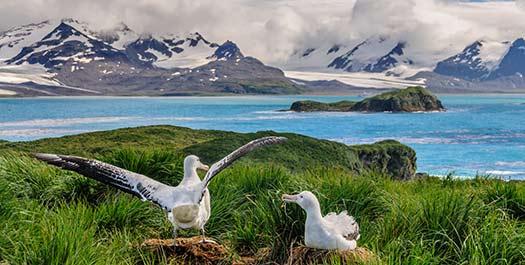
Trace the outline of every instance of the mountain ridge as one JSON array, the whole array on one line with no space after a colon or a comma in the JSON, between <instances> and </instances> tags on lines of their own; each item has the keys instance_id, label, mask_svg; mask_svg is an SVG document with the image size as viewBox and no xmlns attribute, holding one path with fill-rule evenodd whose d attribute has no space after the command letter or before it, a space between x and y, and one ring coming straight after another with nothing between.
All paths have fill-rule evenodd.
<instances>
[{"instance_id":1,"label":"mountain ridge","mask_svg":"<svg viewBox=\"0 0 525 265\"><path fill-rule=\"evenodd\" d=\"M170 34L160 36L142 34L137 34L123 23L114 31L98 32L90 29L87 24L71 19L61 19L55 27L51 21L14 28L5 32L0 35L0 58L4 58L3 63L0 67L0 74L7 73L13 75L12 71L18 71L14 77L7 76L8 81L27 78L26 82L14 83L9 89L14 87L18 95L177 95L230 93L239 94L251 93L276 94L300 93L304 88L285 77L282 71L264 64L255 58L244 56L239 47L231 40L220 44L208 41L198 32L192 33L182 36ZM49 89L33 84L78 88L64 94L60 89ZM30 65L32 70L30 74L40 77L35 80L26 70ZM19 49L18 53L13 53L14 49Z\"/></svg>"},{"instance_id":2,"label":"mountain ridge","mask_svg":"<svg viewBox=\"0 0 525 265\"><path fill-rule=\"evenodd\" d=\"M355 44L326 44L296 50L287 62L279 68L267 65L256 58L245 55L233 40L227 40L221 44L208 40L198 32L183 34L138 34L122 22L109 30L93 30L89 24L73 19L62 19L30 24L13 28L0 34L0 89L0 96L107 95L146 95L155 96L178 95L258 94L341 93L376 93L416 85L425 86L435 93L493 93L506 92L517 93L525 91L525 42L521 37L511 42L480 39L467 46L461 51L441 59L436 59L437 55L424 55L435 61L435 67L430 67L424 63L413 44L398 38L375 35Z\"/></svg>"}]
</instances>

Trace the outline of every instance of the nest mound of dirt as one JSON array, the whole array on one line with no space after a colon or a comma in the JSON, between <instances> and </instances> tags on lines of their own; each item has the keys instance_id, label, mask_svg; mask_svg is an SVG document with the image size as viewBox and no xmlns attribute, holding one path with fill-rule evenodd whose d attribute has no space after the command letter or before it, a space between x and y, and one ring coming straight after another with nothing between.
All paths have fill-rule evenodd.
<instances>
[{"instance_id":1,"label":"nest mound of dirt","mask_svg":"<svg viewBox=\"0 0 525 265\"><path fill-rule=\"evenodd\" d=\"M317 264L321 264L330 263L335 261L339 264L381 264L380 260L370 251L364 248L360 247L350 251L335 251L314 249L303 246L299 246L292 249L291 254L289 257L287 264L290 265Z\"/></svg>"},{"instance_id":2,"label":"nest mound of dirt","mask_svg":"<svg viewBox=\"0 0 525 265\"><path fill-rule=\"evenodd\" d=\"M228 250L223 246L214 242L202 242L202 237L198 236L189 238L177 238L177 246L173 247L173 239L168 239L164 240L160 239L149 239L144 242L141 247L160 254L164 253L169 264L232 264L231 256ZM207 240L211 240L209 237Z\"/></svg>"}]
</instances>

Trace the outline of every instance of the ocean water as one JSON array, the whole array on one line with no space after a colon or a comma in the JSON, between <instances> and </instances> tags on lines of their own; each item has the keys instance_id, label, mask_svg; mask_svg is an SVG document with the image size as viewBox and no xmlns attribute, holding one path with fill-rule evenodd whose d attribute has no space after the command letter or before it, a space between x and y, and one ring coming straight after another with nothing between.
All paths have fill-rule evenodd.
<instances>
[{"instance_id":1,"label":"ocean water","mask_svg":"<svg viewBox=\"0 0 525 265\"><path fill-rule=\"evenodd\" d=\"M371 143L385 139L396 139L416 149L418 160L418 171L439 175L472 176L479 174L515 179L525 179L525 95L439 95L448 112L403 114L383 113L366 114L358 113L296 113L275 111L289 108L293 101L307 99L329 102L346 99L359 101L358 97L328 96L264 96L242 97L181 97L159 98L44 98L0 99L0 139L12 141L22 141L94 131L154 124L168 124L200 129L212 129L248 132L271 130L282 132L293 132L349 144Z\"/></svg>"}]
</instances>

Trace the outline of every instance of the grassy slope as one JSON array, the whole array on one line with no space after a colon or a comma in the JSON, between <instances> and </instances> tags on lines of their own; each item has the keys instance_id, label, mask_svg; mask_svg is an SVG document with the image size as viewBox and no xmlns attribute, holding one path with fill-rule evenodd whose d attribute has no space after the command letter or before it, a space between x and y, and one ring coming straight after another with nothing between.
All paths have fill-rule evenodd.
<instances>
[{"instance_id":1,"label":"grassy slope","mask_svg":"<svg viewBox=\"0 0 525 265\"><path fill-rule=\"evenodd\" d=\"M385 264L518 264L525 262L525 187L523 183L484 179L462 180L430 178L409 182L400 182L371 173L355 175L342 168L328 168L305 163L306 170L291 171L279 164L253 165L238 163L218 176L210 187L212 198L212 217L207 226L208 233L239 255L251 255L266 248L270 249L268 259L280 263L286 262L289 246L303 242L304 212L296 205L283 206L279 198L281 194L309 189L318 195L324 212L347 210L356 217L361 226L362 234L359 244L373 250ZM0 259L12 264L153 264L164 261L164 255L151 253L138 247L144 240L150 238L170 238L172 229L161 210L154 206L73 173L50 166L13 152L0 152ZM2 150L30 150L71 152L93 156L172 184L178 183L182 174L182 155L170 147L188 151L213 150L205 145L230 147L238 144L237 134L226 132L201 131L197 133L184 128L157 126L89 134L25 143L0 143ZM259 159L285 150L255 154L250 159ZM183 235L197 234L197 231L187 231ZM116 147L127 147L116 151L108 151ZM327 148L332 148L329 142L323 141ZM167 148L158 150L159 145Z\"/></svg>"},{"instance_id":2,"label":"grassy slope","mask_svg":"<svg viewBox=\"0 0 525 265\"><path fill-rule=\"evenodd\" d=\"M110 131L89 133L65 137L44 139L28 142L0 143L0 152L10 150L29 152L44 152L77 155L91 157L102 156L116 149L125 149L144 150L157 149L166 150L183 155L192 154L198 155L205 163L212 163L227 155L238 147L254 139L265 136L273 135L286 136L289 140L286 144L258 150L250 154L244 159L264 163L272 163L282 165L294 170L304 170L314 166L333 167L340 167L355 172L372 169L391 175L396 175L404 165L389 168L382 164L379 168L370 168L375 165L367 163L365 168L359 158L359 150L369 150L369 145L349 147L343 144L290 133L278 133L270 131L244 134L224 131L202 130L193 130L188 128L172 126L148 126L142 127L121 129ZM379 157L385 159L384 164L387 164L390 158L386 153L387 149L394 153L399 150L404 153L412 154L414 161L405 161L414 172L415 154L412 149L397 142L390 142L386 144L379 143L374 145L379 152Z\"/></svg>"}]
</instances>

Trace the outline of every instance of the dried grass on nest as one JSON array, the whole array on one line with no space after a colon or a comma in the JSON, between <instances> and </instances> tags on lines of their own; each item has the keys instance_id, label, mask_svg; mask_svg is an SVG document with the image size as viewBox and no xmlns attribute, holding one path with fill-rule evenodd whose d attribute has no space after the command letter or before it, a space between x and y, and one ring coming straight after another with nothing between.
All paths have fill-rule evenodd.
<instances>
[{"instance_id":1,"label":"dried grass on nest","mask_svg":"<svg viewBox=\"0 0 525 265\"><path fill-rule=\"evenodd\" d=\"M201 242L203 237L197 236L189 238L177 238L177 247L172 247L173 240L171 239L164 240L160 239L149 239L144 242L141 247L157 252L163 251L167 255L168 263L173 264L232 264L231 260L231 256L226 248L219 244L214 242Z\"/></svg>"},{"instance_id":2,"label":"dried grass on nest","mask_svg":"<svg viewBox=\"0 0 525 265\"><path fill-rule=\"evenodd\" d=\"M354 250L341 252L342 251L335 251L314 249L303 246L299 246L292 249L291 254L288 260L287 264L290 265L319 264L333 264L331 263L340 264L380 264L379 259L370 251L364 248L359 247Z\"/></svg>"}]
</instances>

